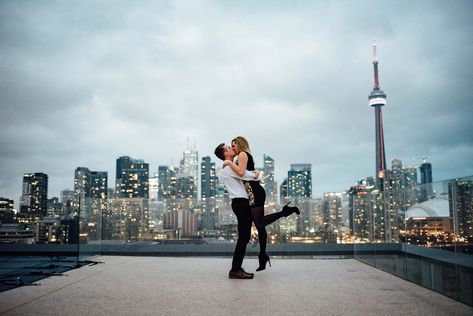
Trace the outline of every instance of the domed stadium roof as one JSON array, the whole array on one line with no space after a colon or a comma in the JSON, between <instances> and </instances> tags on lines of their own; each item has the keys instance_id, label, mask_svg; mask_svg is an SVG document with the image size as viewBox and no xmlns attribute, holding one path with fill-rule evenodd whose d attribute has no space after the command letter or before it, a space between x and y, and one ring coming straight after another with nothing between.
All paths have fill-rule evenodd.
<instances>
[{"instance_id":1,"label":"domed stadium roof","mask_svg":"<svg viewBox=\"0 0 473 316\"><path fill-rule=\"evenodd\" d=\"M417 217L450 217L449 206L449 202L447 197L439 197L420 203L416 204L409 208L406 212L406 218Z\"/></svg>"}]
</instances>

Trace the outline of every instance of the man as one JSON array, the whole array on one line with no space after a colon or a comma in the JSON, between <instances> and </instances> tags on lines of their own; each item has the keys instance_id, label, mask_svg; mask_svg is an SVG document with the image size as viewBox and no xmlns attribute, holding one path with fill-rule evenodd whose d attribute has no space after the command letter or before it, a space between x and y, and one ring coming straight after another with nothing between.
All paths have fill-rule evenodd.
<instances>
[{"instance_id":1,"label":"man","mask_svg":"<svg viewBox=\"0 0 473 316\"><path fill-rule=\"evenodd\" d=\"M231 203L232 209L237 218L238 224L238 238L233 257L232 263L232 267L229 273L229 279L252 279L254 274L245 272L242 267L243 259L245 255L247 245L250 239L252 222L250 213L250 209L247 192L241 180L260 180L261 178L258 172L254 172L246 171L244 175L240 177L227 166L225 166L221 174L223 183L227 190L232 201ZM233 160L236 154L231 147L222 143L216 147L214 152L217 157L223 161L228 160L234 161Z\"/></svg>"}]
</instances>

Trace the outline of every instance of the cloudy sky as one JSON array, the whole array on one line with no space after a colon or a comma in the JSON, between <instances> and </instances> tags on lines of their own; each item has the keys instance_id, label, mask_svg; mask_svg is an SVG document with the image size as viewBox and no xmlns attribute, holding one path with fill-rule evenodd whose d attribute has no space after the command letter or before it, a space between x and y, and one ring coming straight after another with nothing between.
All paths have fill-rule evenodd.
<instances>
[{"instance_id":1,"label":"cloudy sky","mask_svg":"<svg viewBox=\"0 0 473 316\"><path fill-rule=\"evenodd\" d=\"M314 196L321 196L324 192L346 190L360 178L374 175L374 110L368 106L368 95L373 85L372 38L377 38L381 87L388 95L388 104L383 110L387 159L401 158L405 166L419 166L424 155L432 163L434 181L473 174L473 140L471 124L473 116L473 1L114 1L5 1L0 1L0 195L19 202L23 172L43 172L49 174L49 197L58 196L61 190L73 187L73 172L78 165L109 173L109 187L115 182L115 158L126 155L149 162L152 175L160 165L178 165L189 139L202 156L211 155L216 144L244 134L249 141L258 166L265 152L275 159L276 177L280 184L292 163L312 163Z\"/></svg>"}]
</instances>

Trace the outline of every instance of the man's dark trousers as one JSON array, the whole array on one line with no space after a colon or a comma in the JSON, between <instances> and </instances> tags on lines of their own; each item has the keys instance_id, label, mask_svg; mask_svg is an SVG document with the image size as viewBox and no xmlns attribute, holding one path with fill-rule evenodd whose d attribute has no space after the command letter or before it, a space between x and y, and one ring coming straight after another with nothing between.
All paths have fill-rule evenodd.
<instances>
[{"instance_id":1,"label":"man's dark trousers","mask_svg":"<svg viewBox=\"0 0 473 316\"><path fill-rule=\"evenodd\" d=\"M237 218L238 224L238 238L233 257L232 266L232 271L236 272L242 268L242 264L246 251L246 247L250 239L252 221L251 219L249 201L245 198L234 198L231 205L232 209L235 214Z\"/></svg>"}]
</instances>

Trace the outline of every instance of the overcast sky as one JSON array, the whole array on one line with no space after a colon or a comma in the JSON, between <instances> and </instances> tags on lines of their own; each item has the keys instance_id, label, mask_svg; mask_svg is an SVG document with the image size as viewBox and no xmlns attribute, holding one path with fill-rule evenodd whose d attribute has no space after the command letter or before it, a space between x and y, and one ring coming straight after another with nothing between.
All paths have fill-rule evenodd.
<instances>
[{"instance_id":1,"label":"overcast sky","mask_svg":"<svg viewBox=\"0 0 473 316\"><path fill-rule=\"evenodd\" d=\"M389 168L392 158L401 158L405 166L419 166L426 155L432 164L434 181L473 174L473 135L471 125L473 117L473 1L141 1L2 1L0 5L0 196L18 201L24 172L43 172L49 175L49 197L59 196L61 190L73 187L74 169L79 166L109 173L109 188L114 185L116 157L126 155L149 162L151 175L162 165L178 165L189 139L199 152L200 157L210 155L215 162L213 150L219 142L229 142L237 135L247 136L258 167L262 165L264 152L275 160L276 181L280 184L292 163L312 163L314 197L326 192L346 190L360 178L375 175L374 110L368 106L368 96L373 87L372 38L377 38L381 89L387 94L388 105L383 108L386 154Z\"/></svg>"}]
</instances>

